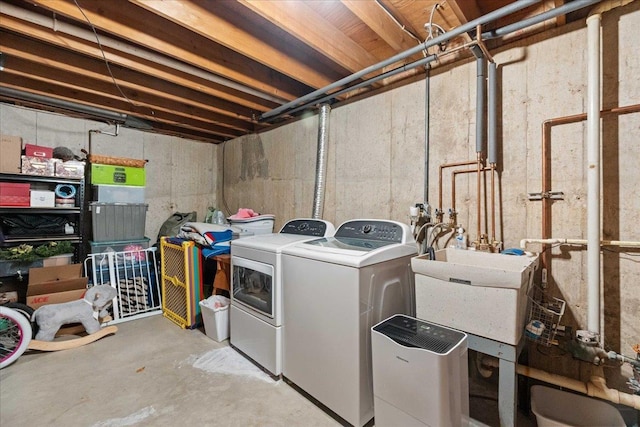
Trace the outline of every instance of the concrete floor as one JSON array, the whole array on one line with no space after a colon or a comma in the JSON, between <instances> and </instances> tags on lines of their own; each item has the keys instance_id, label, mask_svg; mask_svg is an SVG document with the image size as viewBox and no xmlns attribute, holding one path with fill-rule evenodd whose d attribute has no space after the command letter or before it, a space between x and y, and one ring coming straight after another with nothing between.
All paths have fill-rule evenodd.
<instances>
[{"instance_id":1,"label":"concrete floor","mask_svg":"<svg viewBox=\"0 0 640 427\"><path fill-rule=\"evenodd\" d=\"M28 351L15 363L0 371L0 426L91 426L95 427L146 426L202 426L213 425L236 426L339 426L337 421L283 381L275 381L228 346L228 341L216 343L199 330L183 330L161 315L157 315L119 324L117 333L80 348L50 353ZM498 425L495 391L482 385L472 384L470 393L490 397L490 399L471 397L471 417L493 427ZM523 414L518 414L518 426L536 426L535 422Z\"/></svg>"}]
</instances>

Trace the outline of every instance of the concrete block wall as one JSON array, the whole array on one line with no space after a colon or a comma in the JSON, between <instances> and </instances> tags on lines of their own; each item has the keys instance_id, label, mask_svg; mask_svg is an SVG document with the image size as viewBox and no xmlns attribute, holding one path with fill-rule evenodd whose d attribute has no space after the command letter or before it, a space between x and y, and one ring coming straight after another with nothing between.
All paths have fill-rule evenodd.
<instances>
[{"instance_id":1,"label":"concrete block wall","mask_svg":"<svg viewBox=\"0 0 640 427\"><path fill-rule=\"evenodd\" d=\"M497 179L497 237L506 248L519 247L521 238L541 238L542 202L529 200L528 194L542 191L542 123L548 119L586 112L587 94L586 23L582 21L518 42L493 52L499 71L499 173ZM424 200L425 81L420 81L332 109L329 118L328 166L324 218L337 224L353 218L386 218L408 223L408 207ZM312 215L318 123L316 114L264 133L240 138L225 143L223 188L229 211L244 207L276 215L276 229L290 218ZM443 207L438 202L438 167L446 163L475 160L476 63L471 61L433 70L430 80L430 145L428 202L434 208L448 209L451 205L451 169L443 175ZM638 134L640 130L640 113L603 119L602 180L603 239L639 241L640 179ZM586 123L553 126L551 140L552 191L563 191L564 200L552 202L552 237L586 239L586 210L587 182ZM640 270L635 249L613 247L602 250L602 323L605 347L633 357L632 345L640 342L640 289L637 285ZM603 109L640 103L640 64L637 35L640 24L640 5L635 3L602 15ZM551 248L550 293L567 301L568 308L563 322L578 330L587 328L586 246ZM470 241L477 238L476 174L460 174L456 180L458 220L468 231ZM592 369L567 357L546 358L531 345L532 365L588 381ZM488 200L489 178L482 182L481 230L491 232ZM606 370L612 385L628 392L624 383L631 374L629 367ZM538 252L542 247L533 245L527 249Z\"/></svg>"},{"instance_id":2,"label":"concrete block wall","mask_svg":"<svg viewBox=\"0 0 640 427\"><path fill-rule=\"evenodd\" d=\"M213 145L186 139L129 129L121 128L117 136L88 132L93 129L113 133L116 127L99 122L67 117L57 114L0 104L0 133L10 135L19 136L27 143L49 147L65 146L72 150L76 155L83 156L82 149L101 155L139 159L147 159L146 174L145 202L149 205L146 220L145 232L153 244L156 240L158 232L163 222L175 212L197 212L199 220L203 220L209 206L216 206L215 190L218 185L217 148ZM88 147L91 138L91 149Z\"/></svg>"}]
</instances>

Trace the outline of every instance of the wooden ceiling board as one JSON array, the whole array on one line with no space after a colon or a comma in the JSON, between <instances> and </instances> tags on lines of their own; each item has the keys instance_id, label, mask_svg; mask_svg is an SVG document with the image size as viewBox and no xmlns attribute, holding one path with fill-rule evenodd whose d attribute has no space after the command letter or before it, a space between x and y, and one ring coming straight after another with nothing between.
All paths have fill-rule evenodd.
<instances>
[{"instance_id":1,"label":"wooden ceiling board","mask_svg":"<svg viewBox=\"0 0 640 427\"><path fill-rule=\"evenodd\" d=\"M370 67L422 43L429 35L425 25L430 21L448 31L517 0L223 0L0 0L0 51L6 64L6 71L0 71L0 86L21 90L26 94L2 95L2 101L59 111L67 110L76 103L128 115L148 122L156 132L215 143L280 124L304 113L286 111L266 121L259 121L261 116L282 105L365 69L369 70L368 78L421 58L422 52L377 71ZM377 81L371 86L348 91L333 101L371 95L379 89L415 80L425 71L422 66ZM581 10L490 41L487 45L491 50L509 41L554 28L572 19L583 19L586 11ZM543 0L531 7L484 26L482 32L504 26L564 4L563 0ZM447 43L445 53L429 65L434 68L470 57L468 49L452 50L476 36L475 29ZM28 93L48 96L50 105L39 105ZM109 63L115 79L126 97L121 94L107 71L105 61ZM65 112L83 117L90 115L87 111ZM58 98L70 102L61 107ZM343 87L330 90L335 94Z\"/></svg>"}]
</instances>

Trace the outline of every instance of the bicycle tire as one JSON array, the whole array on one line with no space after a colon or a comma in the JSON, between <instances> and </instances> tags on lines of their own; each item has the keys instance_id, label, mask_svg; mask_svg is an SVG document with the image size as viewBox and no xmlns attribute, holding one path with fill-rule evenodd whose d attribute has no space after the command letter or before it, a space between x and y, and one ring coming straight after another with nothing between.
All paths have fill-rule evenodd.
<instances>
[{"instance_id":1,"label":"bicycle tire","mask_svg":"<svg viewBox=\"0 0 640 427\"><path fill-rule=\"evenodd\" d=\"M38 324L32 321L33 314L36 310L25 304L14 302L8 302L2 305L9 308L10 308L18 312L27 318L30 323L32 330L32 338L34 338L38 330Z\"/></svg>"},{"instance_id":2,"label":"bicycle tire","mask_svg":"<svg viewBox=\"0 0 640 427\"><path fill-rule=\"evenodd\" d=\"M0 369L4 368L17 360L26 350L31 340L32 332L30 322L26 319L24 315L10 308L4 306L0 306Z\"/></svg>"}]
</instances>

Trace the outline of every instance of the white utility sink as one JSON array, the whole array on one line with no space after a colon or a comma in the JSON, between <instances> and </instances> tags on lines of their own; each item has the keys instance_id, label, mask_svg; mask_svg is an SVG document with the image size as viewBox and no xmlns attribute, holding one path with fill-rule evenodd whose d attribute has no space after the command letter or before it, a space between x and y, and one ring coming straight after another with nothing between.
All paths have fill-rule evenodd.
<instances>
[{"instance_id":1,"label":"white utility sink","mask_svg":"<svg viewBox=\"0 0 640 427\"><path fill-rule=\"evenodd\" d=\"M522 336L526 316L527 302L527 292L533 280L533 274L538 265L538 256L531 254L519 256L447 248L436 252L436 260L429 260L427 255L412 258L412 268L415 274L416 302L416 317L476 335L513 345L517 344Z\"/></svg>"}]
</instances>

